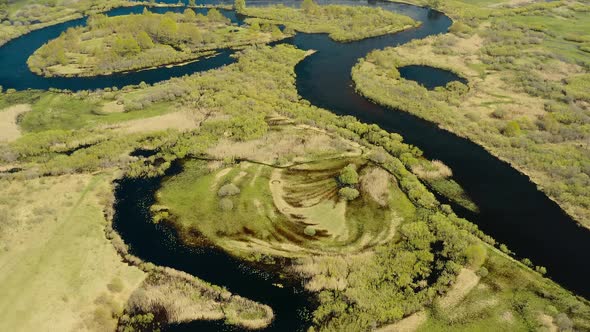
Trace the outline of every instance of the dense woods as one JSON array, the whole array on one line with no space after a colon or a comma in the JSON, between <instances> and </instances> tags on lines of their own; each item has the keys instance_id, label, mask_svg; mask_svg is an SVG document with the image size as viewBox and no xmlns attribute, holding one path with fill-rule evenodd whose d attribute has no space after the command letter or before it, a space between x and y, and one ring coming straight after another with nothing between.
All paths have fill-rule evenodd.
<instances>
[{"instance_id":1,"label":"dense woods","mask_svg":"<svg viewBox=\"0 0 590 332\"><path fill-rule=\"evenodd\" d=\"M49 76L89 76L137 69L188 61L212 54L218 49L243 46L258 43L264 43L285 37L278 28L266 25L255 29L232 26L230 21L217 9L210 9L206 15L196 14L193 9L187 8L182 14L170 12L163 14L155 14L146 9L143 14L117 17L110 17L100 14L89 17L87 27L70 28L58 38L49 42L34 53L28 60L28 65L33 72Z\"/></svg>"}]
</instances>

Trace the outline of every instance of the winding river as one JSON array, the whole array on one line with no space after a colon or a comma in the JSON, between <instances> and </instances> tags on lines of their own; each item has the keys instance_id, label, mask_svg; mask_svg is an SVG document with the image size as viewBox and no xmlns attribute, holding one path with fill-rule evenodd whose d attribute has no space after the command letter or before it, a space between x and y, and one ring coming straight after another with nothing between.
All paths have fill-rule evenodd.
<instances>
[{"instance_id":1,"label":"winding river","mask_svg":"<svg viewBox=\"0 0 590 332\"><path fill-rule=\"evenodd\" d=\"M479 213L475 214L454 206L457 212L476 224L484 231L516 252L518 256L531 258L535 264L546 266L552 279L569 289L588 298L590 293L587 282L590 278L590 268L585 259L590 250L590 230L580 227L526 177L479 146L405 112L396 111L371 103L355 92L350 76L352 66L371 50L403 44L411 40L446 32L452 22L444 14L424 8L404 4L372 1L340 0L340 4L377 6L409 16L422 22L421 27L398 33L350 43L336 43L323 34L298 34L288 41L299 48L318 50L315 54L306 58L296 66L297 86L300 95L315 105L341 115L352 115L364 122L377 124L385 130L401 134L407 142L420 148L427 158L441 160L452 168L455 180L463 187L480 209ZM281 288L272 285L276 278L273 273L267 273L236 260L217 250L189 248L181 244L172 230L150 223L148 210L161 179L125 179L120 182L116 192L117 196L115 226L136 255L148 261L182 270L215 284L226 286L230 291L269 305L275 310L276 318L269 330L282 331L304 330L309 324L310 297L296 284ZM152 69L143 71L90 78L44 78L31 74L26 65L26 60L37 48L69 27L85 24L85 19L79 19L32 32L8 43L0 49L0 84L6 88L25 89L46 89L50 87L75 90L122 86L144 82L153 83L175 77L219 67L233 62L230 51L222 51L215 57L178 67ZM174 330L235 330L218 322L194 322L170 328ZM432 79L429 75L437 75L435 71L426 70L413 76L414 80L439 82L445 78ZM108 16L143 12L142 6L110 10ZM297 6L298 0L276 1L250 0L247 5L264 5L278 3ZM241 23L241 18L229 11L223 12L236 23ZM184 10L184 8L153 8L152 11ZM179 172L178 166L169 172ZM335 2L317 1L322 4Z\"/></svg>"}]
</instances>

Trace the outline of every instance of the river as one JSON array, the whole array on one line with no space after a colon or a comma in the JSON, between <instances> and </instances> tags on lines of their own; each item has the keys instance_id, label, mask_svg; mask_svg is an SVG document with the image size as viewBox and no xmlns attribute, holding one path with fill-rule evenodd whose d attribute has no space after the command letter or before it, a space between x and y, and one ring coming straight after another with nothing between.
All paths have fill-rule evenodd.
<instances>
[{"instance_id":1,"label":"river","mask_svg":"<svg viewBox=\"0 0 590 332\"><path fill-rule=\"evenodd\" d=\"M446 32L453 21L442 13L411 5L378 1L342 0L340 4L377 6L409 16L423 23L420 27L394 34L348 43L338 43L330 40L326 34L298 34L286 41L304 50L318 50L296 66L298 93L313 104L341 115L352 115L364 122L377 124L385 130L401 134L406 142L420 148L428 159L439 159L452 168L455 179L479 207L479 213L472 213L454 206L458 213L476 224L485 232L514 251L521 257L528 257L536 264L546 266L552 279L569 289L588 298L590 293L587 281L590 277L590 267L585 262L586 254L590 252L590 231L579 226L524 175L475 144L408 113L389 109L370 102L356 93L350 75L352 66L370 51L403 44L415 39ZM117 190L115 226L135 255L159 265L174 267L216 284L221 285L238 294L269 305L275 310L276 318L269 330L304 330L309 324L310 297L296 284L281 288L271 285L277 280L274 275L243 263L217 250L188 248L180 243L172 230L151 224L147 211L161 179L123 179ZM79 19L32 32L8 43L0 48L0 84L6 88L25 89L47 89L51 87L70 90L91 89L142 83L151 83L219 67L233 62L232 51L224 50L214 57L178 67L152 69L143 71L90 78L45 78L32 74L26 66L26 60L37 48L69 27L85 24L85 19ZM211 330L234 329L215 322L195 322L171 328L175 330ZM143 12L143 6L110 10L107 15L120 15ZM275 3L298 5L298 1L274 1L250 0L247 5L265 5ZM229 11L223 12L236 23L241 23L242 19ZM431 80L436 71L425 71L423 81ZM185 9L155 8L157 12ZM411 78L420 82L420 74ZM322 4L335 2L317 1ZM221 3L215 0L206 3Z\"/></svg>"}]
</instances>

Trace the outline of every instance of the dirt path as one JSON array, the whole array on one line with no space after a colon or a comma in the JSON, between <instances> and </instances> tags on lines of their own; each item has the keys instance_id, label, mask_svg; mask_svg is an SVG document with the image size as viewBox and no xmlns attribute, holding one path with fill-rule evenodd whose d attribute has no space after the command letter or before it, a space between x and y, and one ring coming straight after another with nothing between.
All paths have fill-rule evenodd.
<instances>
[{"instance_id":1,"label":"dirt path","mask_svg":"<svg viewBox=\"0 0 590 332\"><path fill-rule=\"evenodd\" d=\"M452 287L446 295L440 300L439 304L444 308L449 308L455 306L479 283L480 277L476 275L474 271L469 269L463 268L457 277L455 282Z\"/></svg>"},{"instance_id":2,"label":"dirt path","mask_svg":"<svg viewBox=\"0 0 590 332\"><path fill-rule=\"evenodd\" d=\"M396 323L385 326L376 330L376 332L412 332L417 330L427 319L427 315L425 311L420 311L405 318Z\"/></svg>"},{"instance_id":3,"label":"dirt path","mask_svg":"<svg viewBox=\"0 0 590 332\"><path fill-rule=\"evenodd\" d=\"M21 131L17 124L17 119L19 115L31 110L31 105L25 104L21 104L12 106L0 112L0 142L9 142L13 141L17 139L21 136Z\"/></svg>"}]
</instances>

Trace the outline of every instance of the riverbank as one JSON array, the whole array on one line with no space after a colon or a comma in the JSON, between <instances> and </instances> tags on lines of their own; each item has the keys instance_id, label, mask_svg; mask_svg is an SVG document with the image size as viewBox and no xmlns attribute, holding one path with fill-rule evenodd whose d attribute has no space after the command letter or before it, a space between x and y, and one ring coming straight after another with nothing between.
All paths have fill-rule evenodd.
<instances>
[{"instance_id":1,"label":"riverbank","mask_svg":"<svg viewBox=\"0 0 590 332\"><path fill-rule=\"evenodd\" d=\"M358 63L353 70L353 79L359 92L376 102L417 115L463 137L469 138L531 178L545 193L583 226L590 227L590 197L584 188L588 186L588 177L585 165L590 164L590 155L584 141L584 116L579 113L586 107L582 100L573 98L573 103L568 106L559 95L549 92L558 89L566 91L568 78L585 72L584 66L572 63L565 52L563 60L550 59L543 73L533 70L529 76L535 80L544 79L546 83L533 83L523 86L519 83L526 64L536 60L533 51L561 53L550 46L555 37L523 28L513 28L515 32L524 31L533 38L538 38L538 42L522 46L528 51L519 53L523 65L510 68L492 63L508 56L493 53L489 40L494 26L465 26L465 17L457 17L449 35L432 37L396 48L370 54L368 61ZM469 91L442 90L430 92L414 83L394 77L389 79L382 75L407 64L424 64L453 70L469 79ZM548 5L544 13L549 20L556 14L552 11L555 5ZM501 13L514 13L514 9L494 9L497 17ZM512 16L506 16L504 25L516 19ZM540 11L539 6L531 5L528 10ZM527 6L519 7L518 12L527 13ZM493 47L507 42L506 38Z\"/></svg>"}]
</instances>

